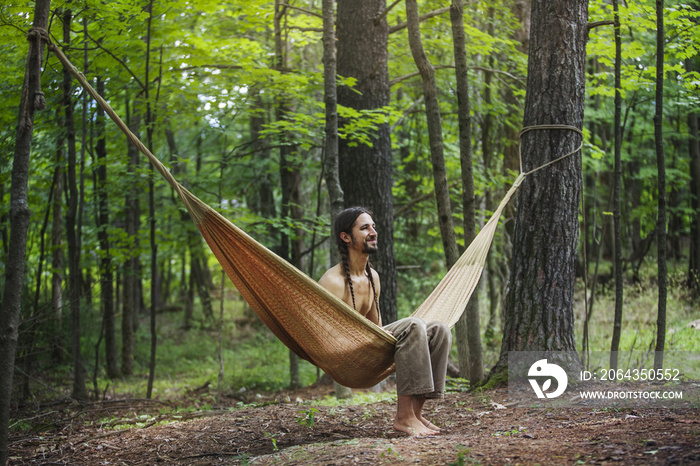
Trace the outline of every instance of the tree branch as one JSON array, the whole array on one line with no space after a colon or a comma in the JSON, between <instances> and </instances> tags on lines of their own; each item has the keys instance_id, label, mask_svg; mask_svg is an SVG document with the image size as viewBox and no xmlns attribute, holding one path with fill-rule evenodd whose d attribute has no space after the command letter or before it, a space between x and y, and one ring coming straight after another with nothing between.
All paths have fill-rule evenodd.
<instances>
[{"instance_id":1,"label":"tree branch","mask_svg":"<svg viewBox=\"0 0 700 466\"><path fill-rule=\"evenodd\" d=\"M288 26L287 29L292 30L297 30L303 32L318 32L322 33L324 29L320 28L309 28L294 26Z\"/></svg>"},{"instance_id":2,"label":"tree branch","mask_svg":"<svg viewBox=\"0 0 700 466\"><path fill-rule=\"evenodd\" d=\"M376 18L375 17L374 24L376 25L398 4L403 0L395 0L393 4L392 4L388 7Z\"/></svg>"},{"instance_id":3,"label":"tree branch","mask_svg":"<svg viewBox=\"0 0 700 466\"><path fill-rule=\"evenodd\" d=\"M123 60L119 58L113 53L109 50L107 48L103 47L101 43L93 38L85 31L85 35L96 44L97 47L107 53L111 57L124 67L124 68L132 77L137 83L141 89L146 89L143 83L129 67Z\"/></svg>"},{"instance_id":4,"label":"tree branch","mask_svg":"<svg viewBox=\"0 0 700 466\"><path fill-rule=\"evenodd\" d=\"M311 16L317 17L322 19L322 15L318 13L302 8L290 5L285 3L282 3L279 5L288 8L297 10L307 14Z\"/></svg>"},{"instance_id":5,"label":"tree branch","mask_svg":"<svg viewBox=\"0 0 700 466\"><path fill-rule=\"evenodd\" d=\"M507 72L501 70L493 69L477 66L470 66L470 69L481 71L488 73L497 74L502 74L514 80L523 80L526 78L524 77L519 77L511 74Z\"/></svg>"},{"instance_id":6,"label":"tree branch","mask_svg":"<svg viewBox=\"0 0 700 466\"><path fill-rule=\"evenodd\" d=\"M610 20L603 20L605 21L600 21L588 23L588 29L589 31L597 27L609 25L614 25L614 21Z\"/></svg>"},{"instance_id":7,"label":"tree branch","mask_svg":"<svg viewBox=\"0 0 700 466\"><path fill-rule=\"evenodd\" d=\"M227 69L242 69L242 66L236 65L231 65L209 64L203 65L191 66L180 68L174 68L168 71L187 71L200 68L204 68Z\"/></svg>"},{"instance_id":8,"label":"tree branch","mask_svg":"<svg viewBox=\"0 0 700 466\"><path fill-rule=\"evenodd\" d=\"M451 7L447 6L449 7L442 8L419 16L418 20L421 22L436 16L438 16L449 11ZM389 34L391 34L407 27L407 22L404 22L389 28ZM462 4L466 5L467 1Z\"/></svg>"},{"instance_id":9,"label":"tree branch","mask_svg":"<svg viewBox=\"0 0 700 466\"><path fill-rule=\"evenodd\" d=\"M504 71L495 69L491 69L479 66L469 66L470 69L484 72L489 73L498 74L502 74L514 80L522 80L526 78L520 77L516 76ZM419 75L419 72L413 72L408 74L395 78L390 81L391 86L403 81ZM436 70L443 69L454 68L454 65L435 65L434 68Z\"/></svg>"},{"instance_id":10,"label":"tree branch","mask_svg":"<svg viewBox=\"0 0 700 466\"><path fill-rule=\"evenodd\" d=\"M420 75L420 71L416 71L393 79L390 82L390 86L392 86L398 83L416 76ZM433 67L436 71L437 70L441 69L454 68L454 65L436 65Z\"/></svg>"}]
</instances>

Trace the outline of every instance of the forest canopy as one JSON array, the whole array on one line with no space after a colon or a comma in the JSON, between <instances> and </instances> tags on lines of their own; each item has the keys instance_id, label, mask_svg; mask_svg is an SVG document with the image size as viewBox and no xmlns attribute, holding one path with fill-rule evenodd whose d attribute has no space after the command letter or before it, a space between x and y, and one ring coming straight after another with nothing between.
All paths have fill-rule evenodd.
<instances>
[{"instance_id":1,"label":"forest canopy","mask_svg":"<svg viewBox=\"0 0 700 466\"><path fill-rule=\"evenodd\" d=\"M183 1L137 2L126 0L71 2L53 0L48 34L130 127L184 186L276 253L317 279L330 265L330 207L324 171L326 155L321 1ZM83 322L77 350L87 371L114 377L145 371L147 355L134 353L140 322L150 313L175 311L184 329L216 325L217 302L225 294L219 268L171 189L153 175L146 162L73 79L67 78L55 56L45 53L41 80L47 108L34 119L28 190L30 216L17 363L24 375L15 379L18 396L29 396L32 376L56 360L68 365L71 336L69 301L78 306ZM406 7L399 1L376 15L387 23L388 101L367 109L338 104L338 137L347 150L373 146L382 130L390 136L390 166L378 168L391 177L392 236L398 291L394 295L399 318L411 313L444 274L446 266L436 201L422 81L409 48ZM488 218L519 171L518 150L528 72L529 6L525 1L465 2L464 10L469 86L472 161L477 231ZM621 97L622 263L626 283L642 287L654 282L658 187L653 120L657 72L655 3L645 1L620 4L621 66L619 92ZM696 292L700 287L698 109L700 105L700 11L698 2L665 2L665 23L663 124L668 221L666 227L672 284ZM615 47L612 3L592 0L588 7L589 25L586 53L582 205L577 275L591 286L612 284L613 234ZM452 216L459 251L465 248L457 93L451 24L443 1L419 1L421 42L434 69ZM0 6L1 93L0 114L0 228L3 277L9 249L12 158L34 2L12 2ZM503 303L509 272L514 213L510 208L497 233L480 293L483 336L492 349L501 338ZM361 94L357 77L337 75L339 93ZM67 235L75 232L79 269L70 271ZM578 331L589 310L580 298L576 315ZM77 274L77 301L67 293L70 274ZM609 342L601 336L595 349L608 349ZM67 228L67 216L74 215L74 227Z\"/></svg>"}]
</instances>

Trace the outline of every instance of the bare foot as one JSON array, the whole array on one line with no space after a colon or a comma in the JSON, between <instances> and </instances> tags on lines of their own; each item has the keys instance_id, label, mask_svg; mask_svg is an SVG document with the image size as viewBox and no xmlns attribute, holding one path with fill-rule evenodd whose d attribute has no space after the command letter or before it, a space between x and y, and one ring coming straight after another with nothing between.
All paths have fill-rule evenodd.
<instances>
[{"instance_id":1,"label":"bare foot","mask_svg":"<svg viewBox=\"0 0 700 466\"><path fill-rule=\"evenodd\" d=\"M419 437L438 434L436 433L440 432L431 428L426 425L417 418L413 418L399 421L401 420L396 419L394 423L394 429L398 431L406 433L410 435Z\"/></svg>"},{"instance_id":2,"label":"bare foot","mask_svg":"<svg viewBox=\"0 0 700 466\"><path fill-rule=\"evenodd\" d=\"M439 433L440 431L441 433L441 429L433 424L429 421L421 416L420 419L420 420L425 426L434 431Z\"/></svg>"}]
</instances>

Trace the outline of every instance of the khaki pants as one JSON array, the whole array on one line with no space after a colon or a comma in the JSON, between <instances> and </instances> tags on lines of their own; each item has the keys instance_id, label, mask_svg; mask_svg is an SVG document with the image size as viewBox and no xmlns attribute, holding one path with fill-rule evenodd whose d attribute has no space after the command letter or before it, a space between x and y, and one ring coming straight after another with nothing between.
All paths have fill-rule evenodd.
<instances>
[{"instance_id":1,"label":"khaki pants","mask_svg":"<svg viewBox=\"0 0 700 466\"><path fill-rule=\"evenodd\" d=\"M422 319L414 317L408 317L382 327L392 333L397 340L395 355L397 392L398 396L405 396L410 395L431 398L443 398L448 359L452 338L450 329L443 322L430 322L426 324Z\"/></svg>"}]
</instances>

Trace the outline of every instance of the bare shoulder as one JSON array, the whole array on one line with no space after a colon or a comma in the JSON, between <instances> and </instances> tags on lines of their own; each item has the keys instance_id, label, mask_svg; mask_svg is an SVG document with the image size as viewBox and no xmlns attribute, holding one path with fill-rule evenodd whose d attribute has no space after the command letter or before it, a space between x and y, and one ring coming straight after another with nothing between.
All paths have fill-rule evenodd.
<instances>
[{"instance_id":1,"label":"bare shoulder","mask_svg":"<svg viewBox=\"0 0 700 466\"><path fill-rule=\"evenodd\" d=\"M344 275L342 274L340 265L336 265L325 272L323 276L319 279L318 283L333 294L342 299L345 292L346 283Z\"/></svg>"}]
</instances>

